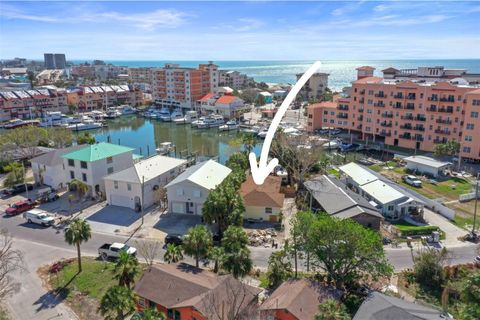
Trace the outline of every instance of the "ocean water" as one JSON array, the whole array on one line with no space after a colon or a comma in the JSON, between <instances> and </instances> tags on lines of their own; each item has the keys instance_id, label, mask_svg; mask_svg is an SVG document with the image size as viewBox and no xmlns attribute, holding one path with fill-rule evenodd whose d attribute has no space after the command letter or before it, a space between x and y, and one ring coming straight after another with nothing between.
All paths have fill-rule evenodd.
<instances>
[{"instance_id":1,"label":"ocean water","mask_svg":"<svg viewBox=\"0 0 480 320\"><path fill-rule=\"evenodd\" d=\"M475 59L463 60L458 60L350 60L346 61L330 60L321 60L322 64L320 71L325 72L330 74L329 81L329 87L338 90L348 85L355 79L356 73L355 68L365 65L375 66L377 75L381 75L381 70L390 67L394 67L399 69L414 68L421 66L443 66L450 68L466 69L472 73L480 73L480 59ZM314 61L214 61L221 69L234 70L244 73L253 78L258 82L275 83L295 83L296 79L296 74L304 72ZM116 61L112 60L105 62L117 65L135 67L162 67L166 63L176 63L186 67L195 67L202 63L207 61L137 61L133 60L129 61ZM84 62L84 60L78 60L74 63L79 63Z\"/></svg>"}]
</instances>

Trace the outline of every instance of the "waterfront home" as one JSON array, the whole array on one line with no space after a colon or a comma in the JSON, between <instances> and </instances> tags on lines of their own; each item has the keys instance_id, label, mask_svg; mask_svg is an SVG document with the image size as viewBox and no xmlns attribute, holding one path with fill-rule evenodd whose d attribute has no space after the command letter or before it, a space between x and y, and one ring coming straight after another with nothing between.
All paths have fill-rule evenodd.
<instances>
[{"instance_id":1,"label":"waterfront home","mask_svg":"<svg viewBox=\"0 0 480 320\"><path fill-rule=\"evenodd\" d=\"M147 208L163 200L164 186L171 181L183 171L187 161L180 159L158 155L140 161L128 168L106 176L102 179L104 180L107 203L113 205L139 210L142 207ZM143 204L142 201L142 183L143 185Z\"/></svg>"},{"instance_id":2,"label":"waterfront home","mask_svg":"<svg viewBox=\"0 0 480 320\"><path fill-rule=\"evenodd\" d=\"M343 219L351 219L364 226L372 229L379 230L382 222L383 218L378 209L371 205L365 198L349 189L339 180L324 175L305 182L305 186L308 192L308 200L310 208L314 211L323 211L336 218Z\"/></svg>"},{"instance_id":3,"label":"waterfront home","mask_svg":"<svg viewBox=\"0 0 480 320\"><path fill-rule=\"evenodd\" d=\"M441 310L436 308L410 302L378 292L372 292L363 302L353 318L353 320L362 320L366 319L375 320L388 320L392 319L413 320L454 320L451 316Z\"/></svg>"},{"instance_id":4,"label":"waterfront home","mask_svg":"<svg viewBox=\"0 0 480 320\"><path fill-rule=\"evenodd\" d=\"M283 206L285 195L280 192L282 178L280 177L269 175L262 185L257 185L253 180L252 176L249 176L245 182L241 185L240 192L243 198L245 208L244 219L250 219L261 220L275 222L279 221Z\"/></svg>"},{"instance_id":5,"label":"waterfront home","mask_svg":"<svg viewBox=\"0 0 480 320\"><path fill-rule=\"evenodd\" d=\"M216 94L210 92L197 101L199 107L202 114L212 113L219 114L227 118L234 118L239 116L239 112L243 109L244 105L244 101L238 97L231 94L227 92L220 92Z\"/></svg>"},{"instance_id":6,"label":"waterfront home","mask_svg":"<svg viewBox=\"0 0 480 320\"><path fill-rule=\"evenodd\" d=\"M70 181L65 173L64 166L63 155L86 147L83 145L77 145L75 146L54 150L36 157L30 160L34 178L36 184L49 186L55 189L60 189L66 187L68 182Z\"/></svg>"},{"instance_id":7,"label":"waterfront home","mask_svg":"<svg viewBox=\"0 0 480 320\"><path fill-rule=\"evenodd\" d=\"M371 171L353 162L339 167L340 172L346 176L346 184L354 191L362 196L381 212L384 217L391 220L398 220L411 215L423 215L423 210L424 204L421 200L410 197L399 187L393 187L394 184L390 181L381 179Z\"/></svg>"},{"instance_id":8,"label":"waterfront home","mask_svg":"<svg viewBox=\"0 0 480 320\"><path fill-rule=\"evenodd\" d=\"M157 264L147 269L135 286L134 292L137 297L137 309L140 313L147 308L155 308L166 315L168 320L192 319L200 320L215 319L236 319L242 315L247 317L241 318L251 318L246 315L258 304L258 295L262 290L247 285L229 275L220 275L183 263L178 264Z\"/></svg>"},{"instance_id":9,"label":"waterfront home","mask_svg":"<svg viewBox=\"0 0 480 320\"><path fill-rule=\"evenodd\" d=\"M187 169L172 181L166 185L168 201L169 212L181 214L192 214L201 215L203 205L210 191L214 189L231 173L231 169L220 164L212 160L209 160L195 165Z\"/></svg>"},{"instance_id":10,"label":"waterfront home","mask_svg":"<svg viewBox=\"0 0 480 320\"><path fill-rule=\"evenodd\" d=\"M103 177L128 168L133 166L134 162L133 157L133 149L128 147L102 142L85 147L62 155L63 161L63 167L66 173L67 182L76 179L81 181L89 186L89 194L93 196L102 196L105 191L105 187Z\"/></svg>"},{"instance_id":11,"label":"waterfront home","mask_svg":"<svg viewBox=\"0 0 480 320\"><path fill-rule=\"evenodd\" d=\"M329 299L340 300L341 296L341 292L337 290L310 279L300 279L296 280L292 279L283 283L266 299L260 307L260 313L265 319L288 320L314 320L316 314L318 314L318 305L322 303L325 299Z\"/></svg>"}]
</instances>

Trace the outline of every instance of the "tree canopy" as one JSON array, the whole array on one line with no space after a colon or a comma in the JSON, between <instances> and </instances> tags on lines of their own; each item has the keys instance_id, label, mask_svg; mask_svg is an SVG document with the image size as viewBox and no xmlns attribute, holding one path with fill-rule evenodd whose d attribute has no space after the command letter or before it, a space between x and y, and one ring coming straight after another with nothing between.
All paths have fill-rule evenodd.
<instances>
[{"instance_id":1,"label":"tree canopy","mask_svg":"<svg viewBox=\"0 0 480 320\"><path fill-rule=\"evenodd\" d=\"M226 230L222 239L223 256L222 263L222 268L233 275L236 278L243 277L249 273L253 265L253 263L250 257L250 251L247 247L248 241L248 236L242 228L237 226L229 226L227 230Z\"/></svg>"},{"instance_id":2,"label":"tree canopy","mask_svg":"<svg viewBox=\"0 0 480 320\"><path fill-rule=\"evenodd\" d=\"M199 260L207 256L212 245L212 235L210 231L203 225L197 225L189 229L187 233L184 237L182 246L185 254L194 258L196 263L196 267L199 267Z\"/></svg>"}]
</instances>

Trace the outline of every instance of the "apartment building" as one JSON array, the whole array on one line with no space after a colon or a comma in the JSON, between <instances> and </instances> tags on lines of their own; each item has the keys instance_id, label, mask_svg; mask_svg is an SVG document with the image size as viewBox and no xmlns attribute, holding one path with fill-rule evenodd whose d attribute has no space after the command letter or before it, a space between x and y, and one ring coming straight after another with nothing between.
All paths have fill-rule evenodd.
<instances>
[{"instance_id":1,"label":"apartment building","mask_svg":"<svg viewBox=\"0 0 480 320\"><path fill-rule=\"evenodd\" d=\"M349 96L342 97L333 102L324 102L308 106L308 113L307 130L311 131L323 127L332 127L345 129L352 133L357 133L362 140L381 142L387 145L427 151L433 151L436 145L452 140L461 142L460 157L475 160L480 160L480 143L478 118L480 111L480 88L475 79L471 82L463 78L441 79L413 78L406 80L373 76L375 68L369 67L357 68L357 80L353 81ZM387 73L391 71L386 69Z\"/></svg>"},{"instance_id":2,"label":"apartment building","mask_svg":"<svg viewBox=\"0 0 480 320\"><path fill-rule=\"evenodd\" d=\"M75 65L71 67L71 72L72 76L80 78L93 78L101 80L114 79L118 78L122 75L127 75L129 71L129 68L125 66L118 66L110 64L106 64L98 60L97 63L91 64L85 64Z\"/></svg>"},{"instance_id":3,"label":"apartment building","mask_svg":"<svg viewBox=\"0 0 480 320\"><path fill-rule=\"evenodd\" d=\"M207 64L200 64L198 68L184 68L177 64L166 64L163 68L153 69L152 74L152 95L156 105L160 107L177 108L182 108L189 109L193 108L196 102L205 95L211 92L216 93L218 90L219 75L218 66L210 62Z\"/></svg>"},{"instance_id":4,"label":"apartment building","mask_svg":"<svg viewBox=\"0 0 480 320\"><path fill-rule=\"evenodd\" d=\"M143 92L130 86L124 85L117 86L114 85L110 86L85 86L74 89L68 92L67 96L68 98L68 104L76 105L79 112L84 112L99 109L104 109L118 105L124 104L128 104L132 106L136 106L143 103Z\"/></svg>"},{"instance_id":5,"label":"apartment building","mask_svg":"<svg viewBox=\"0 0 480 320\"><path fill-rule=\"evenodd\" d=\"M246 75L241 73L237 71L229 70L219 70L219 86L226 86L238 90L252 86L255 84L254 80Z\"/></svg>"},{"instance_id":6,"label":"apartment building","mask_svg":"<svg viewBox=\"0 0 480 320\"><path fill-rule=\"evenodd\" d=\"M321 101L322 96L328 86L328 78L329 74L325 73L316 73L312 75L312 76L302 88L300 91L300 95L302 96L305 101L313 101L311 100ZM297 74L297 79L298 81L303 74Z\"/></svg>"},{"instance_id":7,"label":"apartment building","mask_svg":"<svg viewBox=\"0 0 480 320\"><path fill-rule=\"evenodd\" d=\"M153 68L144 67L140 67L138 68L128 68L128 72L129 80L132 83L146 83L150 84L152 80L152 72Z\"/></svg>"},{"instance_id":8,"label":"apartment building","mask_svg":"<svg viewBox=\"0 0 480 320\"><path fill-rule=\"evenodd\" d=\"M66 58L65 54L61 54L57 53L54 54L50 53L45 53L44 56L44 65L46 69L65 69L66 67Z\"/></svg>"},{"instance_id":9,"label":"apartment building","mask_svg":"<svg viewBox=\"0 0 480 320\"><path fill-rule=\"evenodd\" d=\"M51 111L60 111L64 112L68 111L67 94L65 90L41 89L36 90L21 90L0 92L0 121L7 121L15 118L26 119L41 117L43 113Z\"/></svg>"}]
</instances>

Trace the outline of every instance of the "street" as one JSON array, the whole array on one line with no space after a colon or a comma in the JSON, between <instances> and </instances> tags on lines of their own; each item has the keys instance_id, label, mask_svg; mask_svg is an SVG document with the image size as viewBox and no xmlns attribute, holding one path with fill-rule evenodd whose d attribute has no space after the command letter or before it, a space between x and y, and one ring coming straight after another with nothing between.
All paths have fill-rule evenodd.
<instances>
[{"instance_id":1,"label":"street","mask_svg":"<svg viewBox=\"0 0 480 320\"><path fill-rule=\"evenodd\" d=\"M15 278L23 284L20 292L9 300L9 306L16 319L36 319L40 320L47 319L76 319L70 313L69 309L49 295L43 287L35 271L41 266L62 258L76 257L76 249L65 242L63 236L63 230L59 230L52 227L46 228L40 226L27 224L21 216L7 217L0 217L2 228L6 228L13 235L15 245L24 252L27 263L27 272L16 274ZM93 233L92 238L81 246L83 255L96 256L97 250L103 243L126 242L134 246L145 241L152 241L138 238L131 238L99 233ZM397 272L413 266L411 249L407 247L401 248L386 248L386 255ZM462 245L449 248L451 258L448 264L469 263L476 254L476 246L467 243ZM266 269L272 248L250 247L252 259L256 268ZM157 260L162 260L165 249L161 249L157 256ZM184 257L187 262L194 263L190 257ZM298 268L303 269L301 260ZM414 246L414 251L421 249Z\"/></svg>"}]
</instances>

